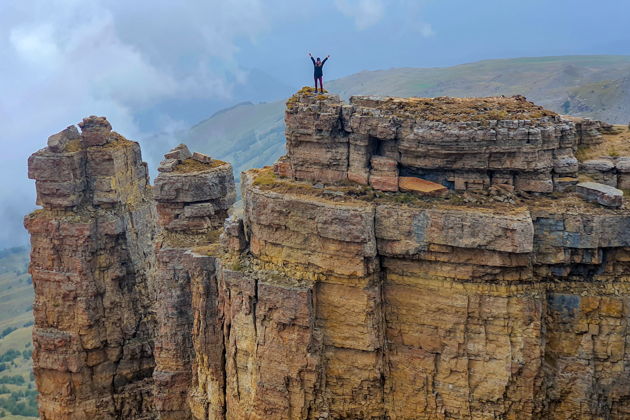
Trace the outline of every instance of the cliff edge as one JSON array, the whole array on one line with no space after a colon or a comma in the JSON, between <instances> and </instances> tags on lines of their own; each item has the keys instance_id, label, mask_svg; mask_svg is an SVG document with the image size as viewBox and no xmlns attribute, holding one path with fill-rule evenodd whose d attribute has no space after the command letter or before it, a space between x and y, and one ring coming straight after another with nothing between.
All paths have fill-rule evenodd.
<instances>
[{"instance_id":1,"label":"cliff edge","mask_svg":"<svg viewBox=\"0 0 630 420\"><path fill-rule=\"evenodd\" d=\"M333 95L315 95L306 87L287 102L287 154L272 167L250 170L242 174L242 209L234 208L234 185L231 166L180 146L166 154L153 188L148 187L136 144L108 133L109 142L92 141L90 127L105 120L88 118L81 134L70 128L60 149L53 141L29 160L30 175L36 179L41 210L25 218L33 243L31 268L36 292L35 364L42 418L278 419L623 418L630 416L629 350L626 344L630 312L630 215L619 187L626 179L624 157L604 157L611 165L586 165L575 157L580 148L601 142L608 125L587 120L568 120L520 98L437 99L354 97L346 104ZM91 169L115 151L127 163L108 172ZM106 176L110 178L105 202L100 198ZM117 140L129 146L120 153ZM136 328L122 329L125 319Z\"/></svg>"}]
</instances>

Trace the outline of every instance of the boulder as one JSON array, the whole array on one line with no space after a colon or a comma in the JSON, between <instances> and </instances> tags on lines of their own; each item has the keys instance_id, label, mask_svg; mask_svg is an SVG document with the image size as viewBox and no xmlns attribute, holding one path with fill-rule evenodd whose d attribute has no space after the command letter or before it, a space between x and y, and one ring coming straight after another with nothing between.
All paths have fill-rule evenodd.
<instances>
[{"instance_id":1,"label":"boulder","mask_svg":"<svg viewBox=\"0 0 630 420\"><path fill-rule=\"evenodd\" d=\"M549 173L522 173L515 176L515 189L521 191L543 193L548 193L553 192L553 181Z\"/></svg>"},{"instance_id":2,"label":"boulder","mask_svg":"<svg viewBox=\"0 0 630 420\"><path fill-rule=\"evenodd\" d=\"M378 171L389 172L397 172L398 163L396 160L382 156L373 156L371 159L371 166L372 170Z\"/></svg>"},{"instance_id":3,"label":"boulder","mask_svg":"<svg viewBox=\"0 0 630 420\"><path fill-rule=\"evenodd\" d=\"M420 178L412 177L399 177L399 187L400 191L417 193L421 195L434 196L439 196L447 193L448 189L444 186L440 184L425 180Z\"/></svg>"},{"instance_id":4,"label":"boulder","mask_svg":"<svg viewBox=\"0 0 630 420\"><path fill-rule=\"evenodd\" d=\"M90 117L85 118L78 124L82 131L82 140L85 146L89 147L96 146L101 146L107 144L110 140L110 135L112 131L112 127L105 117L90 116Z\"/></svg>"},{"instance_id":5,"label":"boulder","mask_svg":"<svg viewBox=\"0 0 630 420\"><path fill-rule=\"evenodd\" d=\"M158 167L158 171L161 172L172 172L176 166L179 162L177 159L169 158L166 159L160 162L160 166Z\"/></svg>"},{"instance_id":6,"label":"boulder","mask_svg":"<svg viewBox=\"0 0 630 420\"><path fill-rule=\"evenodd\" d=\"M290 161L284 156L274 163L273 168L275 175L285 178L292 177L293 173Z\"/></svg>"},{"instance_id":7,"label":"boulder","mask_svg":"<svg viewBox=\"0 0 630 420\"><path fill-rule=\"evenodd\" d=\"M584 182L578 184L576 187L576 191L579 196L584 199L591 202L595 202L608 207L613 207L617 208L622 206L623 202L623 191L607 185L593 182Z\"/></svg>"},{"instance_id":8,"label":"boulder","mask_svg":"<svg viewBox=\"0 0 630 420\"><path fill-rule=\"evenodd\" d=\"M369 183L369 174L367 170L361 170L359 171L349 171L348 174L348 180L362 185L368 185Z\"/></svg>"},{"instance_id":9,"label":"boulder","mask_svg":"<svg viewBox=\"0 0 630 420\"><path fill-rule=\"evenodd\" d=\"M224 229L220 237L221 243L224 248L237 252L243 251L248 245L245 235L243 221L242 217L232 215L224 221Z\"/></svg>"},{"instance_id":10,"label":"boulder","mask_svg":"<svg viewBox=\"0 0 630 420\"><path fill-rule=\"evenodd\" d=\"M192 155L190 151L186 145L182 144L181 143L163 156L167 159L175 159L181 161L182 161L191 157Z\"/></svg>"},{"instance_id":11,"label":"boulder","mask_svg":"<svg viewBox=\"0 0 630 420\"><path fill-rule=\"evenodd\" d=\"M572 156L563 156L556 158L553 162L554 168L554 172L558 174L562 174L577 173L579 165L578 161L575 157L571 155Z\"/></svg>"},{"instance_id":12,"label":"boulder","mask_svg":"<svg viewBox=\"0 0 630 420\"><path fill-rule=\"evenodd\" d=\"M212 158L209 156L202 153L196 152L195 151L192 155L192 159L197 161L201 163L209 164L212 162Z\"/></svg>"},{"instance_id":13,"label":"boulder","mask_svg":"<svg viewBox=\"0 0 630 420\"><path fill-rule=\"evenodd\" d=\"M615 168L615 164L611 160L607 159L593 159L582 162L581 167L582 171L595 171L602 172L611 171Z\"/></svg>"},{"instance_id":14,"label":"boulder","mask_svg":"<svg viewBox=\"0 0 630 420\"><path fill-rule=\"evenodd\" d=\"M63 152L67 143L73 140L77 140L81 138L81 135L75 125L72 125L58 133L53 135L48 138L48 147L50 151L57 153Z\"/></svg>"},{"instance_id":15,"label":"boulder","mask_svg":"<svg viewBox=\"0 0 630 420\"><path fill-rule=\"evenodd\" d=\"M580 172L587 175L595 181L599 183L605 184L613 187L617 187L617 175L615 172L615 165L612 160L606 159L593 159L582 162L580 166Z\"/></svg>"},{"instance_id":16,"label":"boulder","mask_svg":"<svg viewBox=\"0 0 630 420\"><path fill-rule=\"evenodd\" d=\"M630 189L630 157L619 157L617 160L615 165L617 173L617 188L624 190Z\"/></svg>"},{"instance_id":17,"label":"boulder","mask_svg":"<svg viewBox=\"0 0 630 420\"><path fill-rule=\"evenodd\" d=\"M616 162L615 167L616 168L618 173L630 173L630 157L619 157Z\"/></svg>"}]
</instances>

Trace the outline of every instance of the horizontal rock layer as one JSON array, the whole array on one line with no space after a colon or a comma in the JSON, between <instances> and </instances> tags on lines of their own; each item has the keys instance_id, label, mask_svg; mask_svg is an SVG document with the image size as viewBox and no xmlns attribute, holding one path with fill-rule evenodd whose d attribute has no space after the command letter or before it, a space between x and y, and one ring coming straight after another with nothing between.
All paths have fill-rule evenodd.
<instances>
[{"instance_id":1,"label":"horizontal rock layer","mask_svg":"<svg viewBox=\"0 0 630 420\"><path fill-rule=\"evenodd\" d=\"M154 275L158 328L155 339L156 346L155 357L156 367L153 375L156 391L155 397L156 415L161 419L182 419L191 418L191 408L193 413L206 412L194 404L195 389L191 385L191 381L198 383L197 387L212 386L213 382L208 383L203 370L200 375L199 368L208 366L207 357L196 353L201 349L214 355L215 351L222 355L222 347L195 342L205 338L193 333L194 328L205 327L207 321L219 323L215 309L207 309L208 305L218 305L214 259L193 253L190 249L196 244L218 240L218 229L222 227L235 198L233 172L230 164L213 160L199 153L191 154L186 145L180 145L165 155L166 161L162 162L153 191L157 205L159 232L155 250L158 265ZM211 296L194 295L195 292L213 292ZM219 399L212 394L211 400L218 405ZM222 413L224 404L215 409ZM220 360L213 360L210 364L218 364ZM220 335L220 329L213 334Z\"/></svg>"},{"instance_id":2,"label":"horizontal rock layer","mask_svg":"<svg viewBox=\"0 0 630 420\"><path fill-rule=\"evenodd\" d=\"M29 158L29 176L35 179L39 202L45 208L25 217L25 225L31 235L31 254L30 271L35 289L33 343L34 370L39 396L40 419L146 419L153 410L153 384L155 321L152 311L154 300L149 274L154 266L152 243L155 227L155 208L148 189L146 166L141 160L139 145L113 133L105 118L94 118L83 120L81 138L76 128L70 127L49 140L51 146L36 153Z\"/></svg>"},{"instance_id":3,"label":"horizontal rock layer","mask_svg":"<svg viewBox=\"0 0 630 420\"><path fill-rule=\"evenodd\" d=\"M245 346L247 357L237 357L233 362L237 367L227 377L227 387L250 383L244 405L242 387L233 392L240 396L236 418L402 418L624 418L629 412L630 383L624 361L630 356L624 346L629 314L630 251L627 230L630 226L630 213L585 206L578 211L562 200L555 207L536 206L493 210L478 208L433 205L427 208L385 203L367 203L347 198L341 202L308 195L277 192L256 181L264 172L249 171L244 181L245 223L257 270L229 271L228 294L247 294L250 305L237 304L247 315L232 322L230 334L241 338L229 346ZM275 310L287 311L297 301L302 301L303 313L290 312L290 317L278 326L268 312L267 294L272 292ZM282 374L275 373L280 359L284 361ZM286 379L283 385L277 384L278 374Z\"/></svg>"},{"instance_id":4,"label":"horizontal rock layer","mask_svg":"<svg viewBox=\"0 0 630 420\"><path fill-rule=\"evenodd\" d=\"M385 157L393 160L401 176L419 176L459 190L486 188L492 184L512 184L519 190L537 192L554 192L554 176L574 176L578 170L578 163L573 153L579 140L574 123L525 101L523 97L466 99L440 98L435 99L367 97L353 96L348 105L333 95L314 95L308 92L300 92L289 99L285 117L288 159L285 174L300 179L324 182L334 182L346 180L372 185L376 188L391 191L388 185L397 185L395 181L389 182L386 177L394 177L398 174L388 175L374 163L373 157Z\"/></svg>"},{"instance_id":5,"label":"horizontal rock layer","mask_svg":"<svg viewBox=\"0 0 630 420\"><path fill-rule=\"evenodd\" d=\"M349 106L332 97L302 94L289 102L287 116L288 155L271 168L247 171L241 180L243 208L228 210L235 200L232 166L179 146L166 154L153 189L149 189L138 146L114 133L105 118L87 118L80 134L73 126L50 138L48 147L31 156L28 173L37 181L39 202L45 207L24 219L33 239L31 269L35 287L34 361L42 419L114 418L119 419L467 419L512 418L517 419L626 418L630 416L629 348L627 340L630 316L630 213L625 208L605 208L564 192L486 206L441 193L418 197L409 192L420 172L457 189L475 189L494 183L491 191L539 190L575 187L575 126L517 97L480 101L443 99L414 101L355 97ZM376 192L368 187L320 184L347 179L392 192ZM480 117L444 116L444 109ZM585 136L593 128L585 124L579 126ZM297 182L290 177L317 181ZM507 115L521 120L500 120Z\"/></svg>"}]
</instances>

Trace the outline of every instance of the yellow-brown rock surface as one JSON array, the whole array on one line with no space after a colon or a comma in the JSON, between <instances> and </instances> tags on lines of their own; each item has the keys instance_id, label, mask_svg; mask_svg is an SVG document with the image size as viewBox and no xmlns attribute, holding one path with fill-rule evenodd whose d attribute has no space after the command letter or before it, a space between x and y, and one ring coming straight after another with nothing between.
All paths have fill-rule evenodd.
<instances>
[{"instance_id":1,"label":"yellow-brown rock surface","mask_svg":"<svg viewBox=\"0 0 630 420\"><path fill-rule=\"evenodd\" d=\"M273 282L275 287L294 290L297 285L313 294L311 314L306 330L308 352L300 360L316 359L316 394L308 387L283 389L279 400L293 409L304 405L313 407L307 417L292 411L272 418L381 418L404 419L465 418L624 418L628 415L630 387L624 362L630 355L625 349L628 315L630 266L628 260L630 214L625 210L613 211L578 201L572 195L561 199L531 198L517 205L469 206L447 198L398 204L395 192L376 200L352 198L351 194L336 195L334 186L323 192L310 184L270 178L269 170L249 171L244 179L245 223L258 275L264 270L284 273ZM260 384L263 377L247 364L264 363L264 355L252 358L251 353L241 366L250 384ZM270 412L249 403L250 418L264 418ZM265 340L279 341L284 329L265 329ZM285 378L304 370L285 363ZM290 343L285 346L287 355L297 355ZM248 341L250 349L260 352L260 346Z\"/></svg>"},{"instance_id":2,"label":"yellow-brown rock surface","mask_svg":"<svg viewBox=\"0 0 630 420\"><path fill-rule=\"evenodd\" d=\"M156 416L161 419L191 419L191 406L193 412L205 412L204 408L194 405L198 400L194 398L200 387L205 391L203 397L218 405L222 400L215 395L214 385L222 386L222 375L215 375L209 380L205 378L206 372L198 369L199 365L210 368L221 362L216 358L223 353L220 320L217 310L218 296L213 258L194 253L191 248L201 244L205 245L218 239L218 230L223 224L228 209L234 202L234 183L231 164L213 160L203 154L199 160L190 159L191 153L185 145L180 145L165 155L166 161L162 162L153 192L157 206L159 233L157 237L155 251L158 266L153 277L156 294L155 309L158 326L155 339L155 369L153 373L155 384L155 404ZM223 406L211 408L222 412ZM212 331L213 324L217 324L216 331Z\"/></svg>"},{"instance_id":3,"label":"yellow-brown rock surface","mask_svg":"<svg viewBox=\"0 0 630 420\"><path fill-rule=\"evenodd\" d=\"M526 174L536 174L527 182L544 184L574 167L572 148L577 140L575 126L518 98L486 101L441 99L433 102L356 98L351 107L326 94L318 97L303 92L299 102L288 102L291 136L288 155L272 168L250 170L242 176L242 210L228 209L235 199L230 165L190 151L182 144L165 155L151 198L137 144L119 138L104 119L88 119L82 126L85 136L71 127L50 138L49 147L32 155L29 174L37 180L38 200L45 207L26 218L33 245L31 268L35 287L35 367L42 419L142 418L155 419L630 419L630 351L627 342L630 314L630 211L584 202L571 192L533 195L515 192ZM421 159L432 130L443 131L434 140L458 148L466 143L465 133L487 132L488 126L470 119L481 112L502 140L492 147L484 136L474 138L487 149L456 152L470 166L475 154L495 159L502 152L515 162L514 174L505 166L488 176L496 184L474 196L450 191L437 197L373 190L370 174L398 179L400 162L393 158L393 144L407 154L405 159ZM518 146L530 138L529 148L545 158L537 163L521 153ZM467 178L461 168L445 167L469 188L480 179ZM457 134L445 129L459 126L456 118L443 115L454 110L468 113ZM495 122L504 110L510 118L533 118L527 122ZM445 108L436 114L428 113L431 104ZM485 176L485 165L474 176Z\"/></svg>"},{"instance_id":4,"label":"yellow-brown rock surface","mask_svg":"<svg viewBox=\"0 0 630 420\"><path fill-rule=\"evenodd\" d=\"M54 148L41 149L29 159L29 176L37 180L38 200L44 207L25 218L25 224L31 235L31 256L30 271L35 289L33 343L34 370L39 396L40 417L44 420L80 419L145 419L153 406L153 343L155 335L155 320L152 314L153 297L148 274L154 265L152 246L155 218L155 211L148 187L146 165L141 161L139 145L114 133L104 118L91 117L84 120L82 138L74 127L59 134Z\"/></svg>"}]
</instances>

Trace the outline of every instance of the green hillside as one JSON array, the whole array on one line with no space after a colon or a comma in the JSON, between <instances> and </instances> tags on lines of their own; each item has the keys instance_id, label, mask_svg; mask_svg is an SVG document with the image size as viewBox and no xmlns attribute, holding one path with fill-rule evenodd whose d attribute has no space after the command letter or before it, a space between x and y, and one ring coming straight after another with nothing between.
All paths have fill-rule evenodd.
<instances>
[{"instance_id":1,"label":"green hillside","mask_svg":"<svg viewBox=\"0 0 630 420\"><path fill-rule=\"evenodd\" d=\"M630 119L630 90L628 84L630 77L630 56L566 56L560 57L526 58L485 61L446 68L416 69L395 69L360 73L329 83L331 90L346 98L352 95L378 95L430 97L443 96L468 97L472 96L523 95L537 103L557 112L600 119L615 123L627 123Z\"/></svg>"},{"instance_id":2,"label":"green hillside","mask_svg":"<svg viewBox=\"0 0 630 420\"><path fill-rule=\"evenodd\" d=\"M234 163L236 175L246 169L263 166L273 162L284 153L284 101L258 104L245 103L216 114L212 117L201 122L195 126L183 137L183 141L193 150L201 150L219 158Z\"/></svg>"},{"instance_id":3,"label":"green hillside","mask_svg":"<svg viewBox=\"0 0 630 420\"><path fill-rule=\"evenodd\" d=\"M27 272L28 264L28 250L24 248L14 248L0 251L0 418L17 420L37 417L36 394L32 373L32 362L31 358L32 346L31 336L33 320L32 310L33 292L31 279Z\"/></svg>"},{"instance_id":4,"label":"green hillside","mask_svg":"<svg viewBox=\"0 0 630 420\"><path fill-rule=\"evenodd\" d=\"M363 72L326 83L327 89L346 99L352 95L418 96L422 97L453 96L460 97L510 95L520 94L549 109L565 114L590 117L616 123L628 123L630 119L630 56L568 56L560 57L524 58L500 60L491 60L445 68L404 68ZM284 153L284 129L283 118L284 100L265 104L241 104L218 113L200 123L188 131L178 135L177 139L188 144L194 149L233 163L237 177L240 172L247 169L271 164Z\"/></svg>"}]
</instances>

